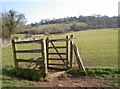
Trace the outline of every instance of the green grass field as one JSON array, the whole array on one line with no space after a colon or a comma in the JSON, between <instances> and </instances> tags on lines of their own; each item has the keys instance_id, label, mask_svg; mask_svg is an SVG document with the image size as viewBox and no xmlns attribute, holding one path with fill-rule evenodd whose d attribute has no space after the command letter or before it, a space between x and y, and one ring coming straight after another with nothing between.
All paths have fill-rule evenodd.
<instances>
[{"instance_id":1,"label":"green grass field","mask_svg":"<svg viewBox=\"0 0 120 89\"><path fill-rule=\"evenodd\" d=\"M104 29L106 30L102 29L104 30L97 30L83 31L76 33L74 33L76 40L75 38L75 43L77 44L80 54L81 52L81 57L85 66L102 67L118 67L118 35L117 30L113 30L107 29L109 30Z\"/></svg>"},{"instance_id":2,"label":"green grass field","mask_svg":"<svg viewBox=\"0 0 120 89\"><path fill-rule=\"evenodd\" d=\"M103 67L112 68L110 67L117 68L118 66L118 30L108 29L99 29L97 30L90 30L77 32L71 33L55 36L49 37L53 39L61 38L65 38L66 34L67 35L71 36L69 35L73 34L75 39L74 38L74 42L78 45L77 46L81 55L81 58L85 67ZM21 79L14 77L10 77L8 73L10 69L14 67L14 61L12 55L12 47L10 46L8 47L2 48L2 60L3 76L2 75L3 83L4 88L5 86L9 87L16 86L18 87L23 86L35 86L37 83L33 81L30 81ZM34 47L33 45L29 45L28 47L25 47L21 45L17 47L21 49L28 48L34 48ZM28 55L18 55L21 57L30 57L32 54ZM39 56L39 54L38 54L31 56L34 57ZM35 44L35 47L38 47L40 46L37 46ZM62 44L57 44L60 45Z\"/></svg>"},{"instance_id":3,"label":"green grass field","mask_svg":"<svg viewBox=\"0 0 120 89\"><path fill-rule=\"evenodd\" d=\"M64 30L65 29L69 29L71 25L72 26L74 24L78 25L79 26L87 26L87 24L82 22L81 23L79 22L72 22L67 24L63 23L57 24L52 24L42 25L37 28L37 29L41 29L41 30L50 28L63 29Z\"/></svg>"},{"instance_id":4,"label":"green grass field","mask_svg":"<svg viewBox=\"0 0 120 89\"><path fill-rule=\"evenodd\" d=\"M81 58L86 68L87 67L116 67L117 69L118 65L118 32L117 30L107 29L99 29L97 30L90 30L77 32L71 33L69 33L61 36L61 35L59 36L49 37L54 39L57 38L65 38L66 35L67 35L71 36L69 35L73 34L75 39L74 40L74 41L76 44L78 48L81 55Z\"/></svg>"}]
</instances>

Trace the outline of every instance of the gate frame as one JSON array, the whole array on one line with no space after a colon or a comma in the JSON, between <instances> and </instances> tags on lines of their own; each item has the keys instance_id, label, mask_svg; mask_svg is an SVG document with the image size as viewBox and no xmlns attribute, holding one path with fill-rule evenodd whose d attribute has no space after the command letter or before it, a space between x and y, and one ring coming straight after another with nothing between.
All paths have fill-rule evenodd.
<instances>
[{"instance_id":1,"label":"gate frame","mask_svg":"<svg viewBox=\"0 0 120 89\"><path fill-rule=\"evenodd\" d=\"M22 50L16 50L15 44L20 44L24 43L22 44L31 43L37 43L41 44L42 62L43 60L42 65L43 63L43 68L45 76L48 74L49 62L49 57L48 59L49 55L49 49L48 51L49 47L49 42L62 41L66 41L66 46L63 46L57 48L67 48L66 49L66 54L65 52L66 58L66 64L65 64L67 69L72 68L73 57L73 53L75 54L76 58L79 68L79 69L84 70L85 70L81 59L80 56L79 51L78 53L78 49L77 47L73 41L73 34L72 36L71 34L69 39L67 35L66 38L67 39L54 39L50 40L48 36L46 39L35 40L29 41L20 41L16 42L13 40L12 39L12 44L13 52L14 62L15 68L18 68L19 66L18 62L37 62L39 61L34 61L30 60L26 61L28 60L18 60L17 57L16 53L18 52L23 53L27 53L25 52L32 53L40 53L40 50L26 50L28 51L24 50L20 51ZM68 54L69 52L69 46L68 46L70 43L70 55ZM61 55L59 54L63 54L65 53L60 53L58 52L59 57ZM53 45L56 50L57 47L54 46L54 43ZM68 57L70 57L70 60L68 60ZM61 59L63 58L59 59L59 60L63 60ZM41 63L40 64L41 66Z\"/></svg>"},{"instance_id":2,"label":"gate frame","mask_svg":"<svg viewBox=\"0 0 120 89\"><path fill-rule=\"evenodd\" d=\"M17 63L22 62L34 62L32 63L39 62L41 66L42 65L43 65L44 75L46 76L48 72L47 63L46 50L46 42L45 41L47 40L43 39L41 39L39 40L25 41L18 41L12 40L12 42L13 54L14 60L15 68L19 68L19 64ZM41 60L37 61L39 60L29 60L21 59L17 59L17 55L16 54L19 53L42 53L42 54ZM16 48L16 44L26 44L27 43L31 43L29 44L33 43L37 43L41 44L41 49L33 50L17 50Z\"/></svg>"},{"instance_id":3,"label":"gate frame","mask_svg":"<svg viewBox=\"0 0 120 89\"><path fill-rule=\"evenodd\" d=\"M71 42L73 39L73 35L71 35L69 39L67 35L65 39L51 39L50 41L49 37L47 37L46 42L46 46L47 50L46 48L47 58L47 65L49 68L49 53L50 55L49 48L49 42L54 42L62 41L66 41L66 46L62 47L64 46L59 47L55 47L54 45L55 50L58 51L57 48L66 48L66 54L65 52L66 58L66 67L67 69L72 68L73 52L72 42ZM69 40L70 42L70 61L69 63L68 57L69 59L69 49L68 51L69 47L68 44L69 46ZM65 53L61 53L57 52L62 61L65 61L63 60L62 59L61 55ZM52 43L52 44L53 44L54 43ZM70 67L69 65L70 64Z\"/></svg>"}]
</instances>

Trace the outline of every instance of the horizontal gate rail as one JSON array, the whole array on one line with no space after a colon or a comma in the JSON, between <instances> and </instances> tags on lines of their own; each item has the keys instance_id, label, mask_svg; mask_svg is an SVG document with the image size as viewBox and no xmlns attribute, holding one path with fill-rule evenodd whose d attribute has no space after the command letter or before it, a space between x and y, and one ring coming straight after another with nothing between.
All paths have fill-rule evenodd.
<instances>
[{"instance_id":1,"label":"horizontal gate rail","mask_svg":"<svg viewBox=\"0 0 120 89\"><path fill-rule=\"evenodd\" d=\"M43 39L39 40L35 40L29 41L21 41L13 42L16 44L21 44L34 43L42 43L42 41Z\"/></svg>"},{"instance_id":2,"label":"horizontal gate rail","mask_svg":"<svg viewBox=\"0 0 120 89\"><path fill-rule=\"evenodd\" d=\"M58 53L48 53L48 55L58 55L58 54ZM66 53L59 53L60 54L62 55L66 55Z\"/></svg>"},{"instance_id":3,"label":"horizontal gate rail","mask_svg":"<svg viewBox=\"0 0 120 89\"><path fill-rule=\"evenodd\" d=\"M17 59L18 62L38 62L36 63L41 62L42 65L43 63L43 61L37 60L29 60L21 59Z\"/></svg>"},{"instance_id":4,"label":"horizontal gate rail","mask_svg":"<svg viewBox=\"0 0 120 89\"><path fill-rule=\"evenodd\" d=\"M67 60L64 58L60 59L62 58L48 58L48 60Z\"/></svg>"},{"instance_id":5,"label":"horizontal gate rail","mask_svg":"<svg viewBox=\"0 0 120 89\"><path fill-rule=\"evenodd\" d=\"M49 63L49 65L60 65L65 66L67 64L57 64L53 63L55 64Z\"/></svg>"},{"instance_id":6,"label":"horizontal gate rail","mask_svg":"<svg viewBox=\"0 0 120 89\"><path fill-rule=\"evenodd\" d=\"M66 48L66 46L63 46L59 47L48 47L49 49L56 48Z\"/></svg>"},{"instance_id":7,"label":"horizontal gate rail","mask_svg":"<svg viewBox=\"0 0 120 89\"><path fill-rule=\"evenodd\" d=\"M15 59L19 62L43 62L42 57L40 57L36 59L35 58L25 59Z\"/></svg>"},{"instance_id":8,"label":"horizontal gate rail","mask_svg":"<svg viewBox=\"0 0 120 89\"><path fill-rule=\"evenodd\" d=\"M49 42L61 41L68 41L72 39L51 39L53 40L49 40Z\"/></svg>"},{"instance_id":9,"label":"horizontal gate rail","mask_svg":"<svg viewBox=\"0 0 120 89\"><path fill-rule=\"evenodd\" d=\"M17 50L16 53L39 53L43 51L41 50L38 49L34 50Z\"/></svg>"}]
</instances>

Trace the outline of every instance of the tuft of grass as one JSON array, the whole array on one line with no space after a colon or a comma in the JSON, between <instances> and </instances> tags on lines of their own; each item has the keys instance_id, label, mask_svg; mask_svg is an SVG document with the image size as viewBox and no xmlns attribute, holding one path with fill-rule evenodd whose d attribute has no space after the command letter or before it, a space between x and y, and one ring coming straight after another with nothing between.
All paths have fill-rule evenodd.
<instances>
[{"instance_id":1,"label":"tuft of grass","mask_svg":"<svg viewBox=\"0 0 120 89\"><path fill-rule=\"evenodd\" d=\"M35 70L21 69L16 69L14 68L9 70L3 69L3 74L10 77L14 77L22 79L25 79L33 81L43 81L44 79L43 71L41 70Z\"/></svg>"},{"instance_id":2,"label":"tuft of grass","mask_svg":"<svg viewBox=\"0 0 120 89\"><path fill-rule=\"evenodd\" d=\"M67 78L68 75L67 74L63 74L59 76L58 75L58 79L62 79Z\"/></svg>"},{"instance_id":3,"label":"tuft of grass","mask_svg":"<svg viewBox=\"0 0 120 89\"><path fill-rule=\"evenodd\" d=\"M106 75L115 74L119 74L120 70L119 70L115 68L85 68L85 71L81 70L80 69L75 67L76 68L71 69L68 73L71 74L75 74L79 75L77 74L84 75L101 75L105 74Z\"/></svg>"}]
</instances>

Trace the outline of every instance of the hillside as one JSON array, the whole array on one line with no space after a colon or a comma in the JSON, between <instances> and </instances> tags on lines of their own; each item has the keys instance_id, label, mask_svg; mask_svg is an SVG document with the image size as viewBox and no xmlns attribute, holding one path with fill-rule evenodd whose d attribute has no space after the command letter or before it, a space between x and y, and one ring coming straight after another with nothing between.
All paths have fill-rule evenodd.
<instances>
[{"instance_id":1,"label":"hillside","mask_svg":"<svg viewBox=\"0 0 120 89\"><path fill-rule=\"evenodd\" d=\"M75 39L74 40L78 47L79 51L81 55L81 57L85 66L88 67L116 67L117 69L118 65L118 30L108 29L96 29L98 30L93 30L81 31L72 33L68 33L63 35L50 37L54 39L57 38L65 37L67 35L73 34Z\"/></svg>"},{"instance_id":2,"label":"hillside","mask_svg":"<svg viewBox=\"0 0 120 89\"><path fill-rule=\"evenodd\" d=\"M34 27L28 26L25 27L25 29L20 29L22 30L17 29L19 30L15 33L20 34L27 34L31 35L42 34L46 35L51 34L60 34L67 33L72 31L76 31L85 30L88 28L88 24L87 24L83 22L70 22L72 23L67 23L66 25L66 23L52 24L39 25Z\"/></svg>"},{"instance_id":3,"label":"hillside","mask_svg":"<svg viewBox=\"0 0 120 89\"><path fill-rule=\"evenodd\" d=\"M118 30L110 29L96 29L98 30L93 30L81 31L75 32L59 35L53 35L49 36L51 40L52 39L63 38L67 35L69 35L73 34L75 39L74 40L78 47L79 51L81 55L81 57L85 66L88 67L118 67ZM39 37L42 37L42 35L33 35L31 36L36 37L40 39ZM16 34L16 36L20 36L22 35ZM58 45L60 44L56 44L54 45ZM21 36L24 37L24 35ZM48 26L47 24L46 26Z\"/></svg>"},{"instance_id":4,"label":"hillside","mask_svg":"<svg viewBox=\"0 0 120 89\"><path fill-rule=\"evenodd\" d=\"M50 36L50 39L64 38L66 35L70 35L73 34L74 36L74 41L77 45L80 53L81 54L81 58L86 69L86 71L88 67L88 72L94 74L84 76L80 74L79 69L78 71L76 67L69 73L73 73L72 74L62 75L52 80L50 80L45 82L26 80L15 76L19 75L20 72L16 73L15 74L14 67L14 61L12 51L12 46L2 48L2 67L3 73L2 77L3 81L3 87L62 87L60 86L67 87L77 87L75 86L82 87L93 87L97 86L109 87L118 86L118 79L119 75L117 71L118 65L118 30L108 29L98 29L96 30L92 30L82 31L71 33L61 35L55 36L57 35ZM35 48L39 46L31 45L27 45L25 46L19 46L20 49L26 49L35 47ZM35 57L40 54L29 55L23 54L19 56L22 57L29 56ZM25 74L30 75L27 72L23 74ZM33 77L37 76L35 75L36 76L31 76ZM62 44L57 44L60 45ZM114 73L109 73L112 72ZM115 67L115 71L114 69ZM91 84L90 82L91 80Z\"/></svg>"},{"instance_id":5,"label":"hillside","mask_svg":"<svg viewBox=\"0 0 120 89\"><path fill-rule=\"evenodd\" d=\"M90 29L100 29L113 28L117 28L118 26L118 17L116 16L111 17L98 15L93 15L95 16L87 16L71 17L64 18L54 19L44 19L37 23L32 23L28 25L25 26L25 29L19 29L18 27L18 31L15 32L18 33L22 33L31 35L40 34L47 34L45 35L52 34L60 34L67 33L73 31L89 30Z\"/></svg>"}]
</instances>

